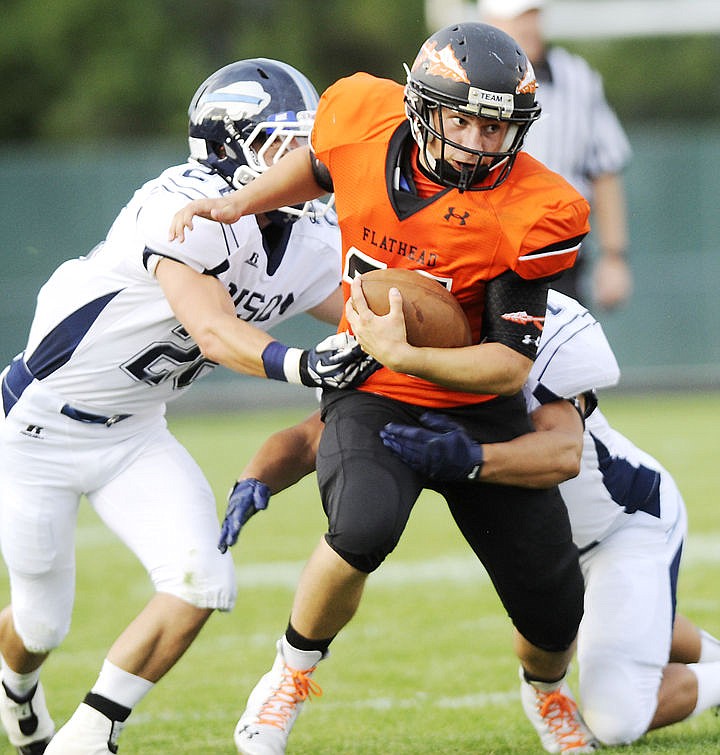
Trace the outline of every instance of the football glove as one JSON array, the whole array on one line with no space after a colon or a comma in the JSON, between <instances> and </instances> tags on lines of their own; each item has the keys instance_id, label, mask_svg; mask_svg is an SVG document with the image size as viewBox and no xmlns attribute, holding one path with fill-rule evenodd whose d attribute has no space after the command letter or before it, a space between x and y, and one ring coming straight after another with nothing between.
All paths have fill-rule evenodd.
<instances>
[{"instance_id":1,"label":"football glove","mask_svg":"<svg viewBox=\"0 0 720 755\"><path fill-rule=\"evenodd\" d=\"M218 547L221 553L226 553L227 549L235 544L242 528L251 517L259 511L267 508L271 494L270 488L265 484L254 478L238 480L228 494L228 503L221 531Z\"/></svg>"},{"instance_id":2,"label":"football glove","mask_svg":"<svg viewBox=\"0 0 720 755\"><path fill-rule=\"evenodd\" d=\"M483 464L483 454L482 445L471 438L463 427L446 416L427 412L420 416L422 427L412 426L389 422L380 433L384 445L403 459L412 469L433 480L455 481L474 480L478 478Z\"/></svg>"},{"instance_id":3,"label":"football glove","mask_svg":"<svg viewBox=\"0 0 720 755\"><path fill-rule=\"evenodd\" d=\"M381 366L377 361L363 351L353 336L343 332L328 337L310 350L288 347L276 341L269 343L263 351L262 358L267 377L312 387L329 388L352 388L363 382Z\"/></svg>"}]
</instances>

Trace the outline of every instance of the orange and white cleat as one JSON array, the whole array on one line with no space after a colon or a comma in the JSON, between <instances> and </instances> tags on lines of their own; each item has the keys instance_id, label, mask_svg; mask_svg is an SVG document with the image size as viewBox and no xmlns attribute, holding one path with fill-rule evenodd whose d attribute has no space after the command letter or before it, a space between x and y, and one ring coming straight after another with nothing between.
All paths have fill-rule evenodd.
<instances>
[{"instance_id":1,"label":"orange and white cleat","mask_svg":"<svg viewBox=\"0 0 720 755\"><path fill-rule=\"evenodd\" d=\"M564 681L560 686L526 682L522 668L520 670L521 688L521 699L525 713L539 735L544 750L549 753L590 753L600 749L600 744L589 729L582 718L568 685Z\"/></svg>"},{"instance_id":2,"label":"orange and white cleat","mask_svg":"<svg viewBox=\"0 0 720 755\"><path fill-rule=\"evenodd\" d=\"M234 739L238 752L244 755L284 755L289 734L306 700L312 696L318 697L322 695L322 690L311 678L317 664L324 656L318 651L303 651L308 657L308 668L299 670L287 665L282 652L282 639L277 644L277 655L271 670L262 677L249 696L246 709L235 727Z\"/></svg>"}]
</instances>

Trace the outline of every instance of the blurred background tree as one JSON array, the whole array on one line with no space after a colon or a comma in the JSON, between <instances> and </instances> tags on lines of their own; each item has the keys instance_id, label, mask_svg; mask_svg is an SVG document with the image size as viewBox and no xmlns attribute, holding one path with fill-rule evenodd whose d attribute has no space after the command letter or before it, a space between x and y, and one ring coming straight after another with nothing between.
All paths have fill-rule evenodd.
<instances>
[{"instance_id":1,"label":"blurred background tree","mask_svg":"<svg viewBox=\"0 0 720 755\"><path fill-rule=\"evenodd\" d=\"M358 0L352 3L329 3L316 0L171 0L58 0L50 7L42 0L5 0L0 27L0 78L4 83L3 106L0 110L0 140L75 141L185 133L187 106L196 87L214 70L237 59L260 56L280 58L306 73L320 91L339 76L361 70L402 79L402 61L411 61L427 33L421 0Z\"/></svg>"},{"instance_id":2,"label":"blurred background tree","mask_svg":"<svg viewBox=\"0 0 720 755\"><path fill-rule=\"evenodd\" d=\"M4 85L3 106L0 110L0 140L97 141L182 134L185 130L187 105L196 86L211 72L233 60L255 56L278 57L304 71L321 90L338 77L360 70L403 80L402 62L410 62L427 33L424 0L355 0L351 3L330 3L317 0L135 0L57 0L50 6L43 0L4 0L0 36L0 78ZM716 35L571 42L567 46L581 53L604 74L608 96L623 120L688 118L717 119L720 114L720 46Z\"/></svg>"}]
</instances>

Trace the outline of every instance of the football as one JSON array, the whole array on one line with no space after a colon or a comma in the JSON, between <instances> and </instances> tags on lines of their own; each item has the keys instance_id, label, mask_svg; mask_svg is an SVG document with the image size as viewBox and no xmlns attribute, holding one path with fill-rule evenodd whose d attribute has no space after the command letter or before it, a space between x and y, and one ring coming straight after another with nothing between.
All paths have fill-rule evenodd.
<instances>
[{"instance_id":1,"label":"football","mask_svg":"<svg viewBox=\"0 0 720 755\"><path fill-rule=\"evenodd\" d=\"M419 347L441 347L446 348L468 346L472 343L471 329L465 314L456 298L439 282L414 270L399 268L384 268L367 272L361 275L362 289L369 307L376 315L386 315L389 310L388 292L391 287L396 287L402 295L407 338L411 345Z\"/></svg>"}]
</instances>

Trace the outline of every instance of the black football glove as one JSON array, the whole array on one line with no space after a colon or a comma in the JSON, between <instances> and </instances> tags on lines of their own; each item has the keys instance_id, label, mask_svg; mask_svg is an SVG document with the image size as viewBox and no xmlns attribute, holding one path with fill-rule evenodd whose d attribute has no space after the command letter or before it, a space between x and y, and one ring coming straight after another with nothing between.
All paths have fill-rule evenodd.
<instances>
[{"instance_id":1,"label":"black football glove","mask_svg":"<svg viewBox=\"0 0 720 755\"><path fill-rule=\"evenodd\" d=\"M267 377L304 385L309 387L332 388L351 388L360 384L381 367L377 361L363 351L353 336L345 332L329 336L312 349L306 350L286 346L276 341L271 342L261 354Z\"/></svg>"},{"instance_id":2,"label":"black football glove","mask_svg":"<svg viewBox=\"0 0 720 755\"><path fill-rule=\"evenodd\" d=\"M235 544L242 528L249 519L256 513L267 508L271 494L269 487L257 479L250 478L237 481L229 493L228 498L228 503L221 531L218 547L221 553L226 553L227 549Z\"/></svg>"},{"instance_id":3,"label":"black football glove","mask_svg":"<svg viewBox=\"0 0 720 755\"><path fill-rule=\"evenodd\" d=\"M412 469L433 480L455 481L474 480L478 478L483 464L483 454L482 445L471 438L463 427L446 416L427 412L420 417L423 427L412 426L389 422L380 433L384 445L402 458Z\"/></svg>"}]
</instances>

